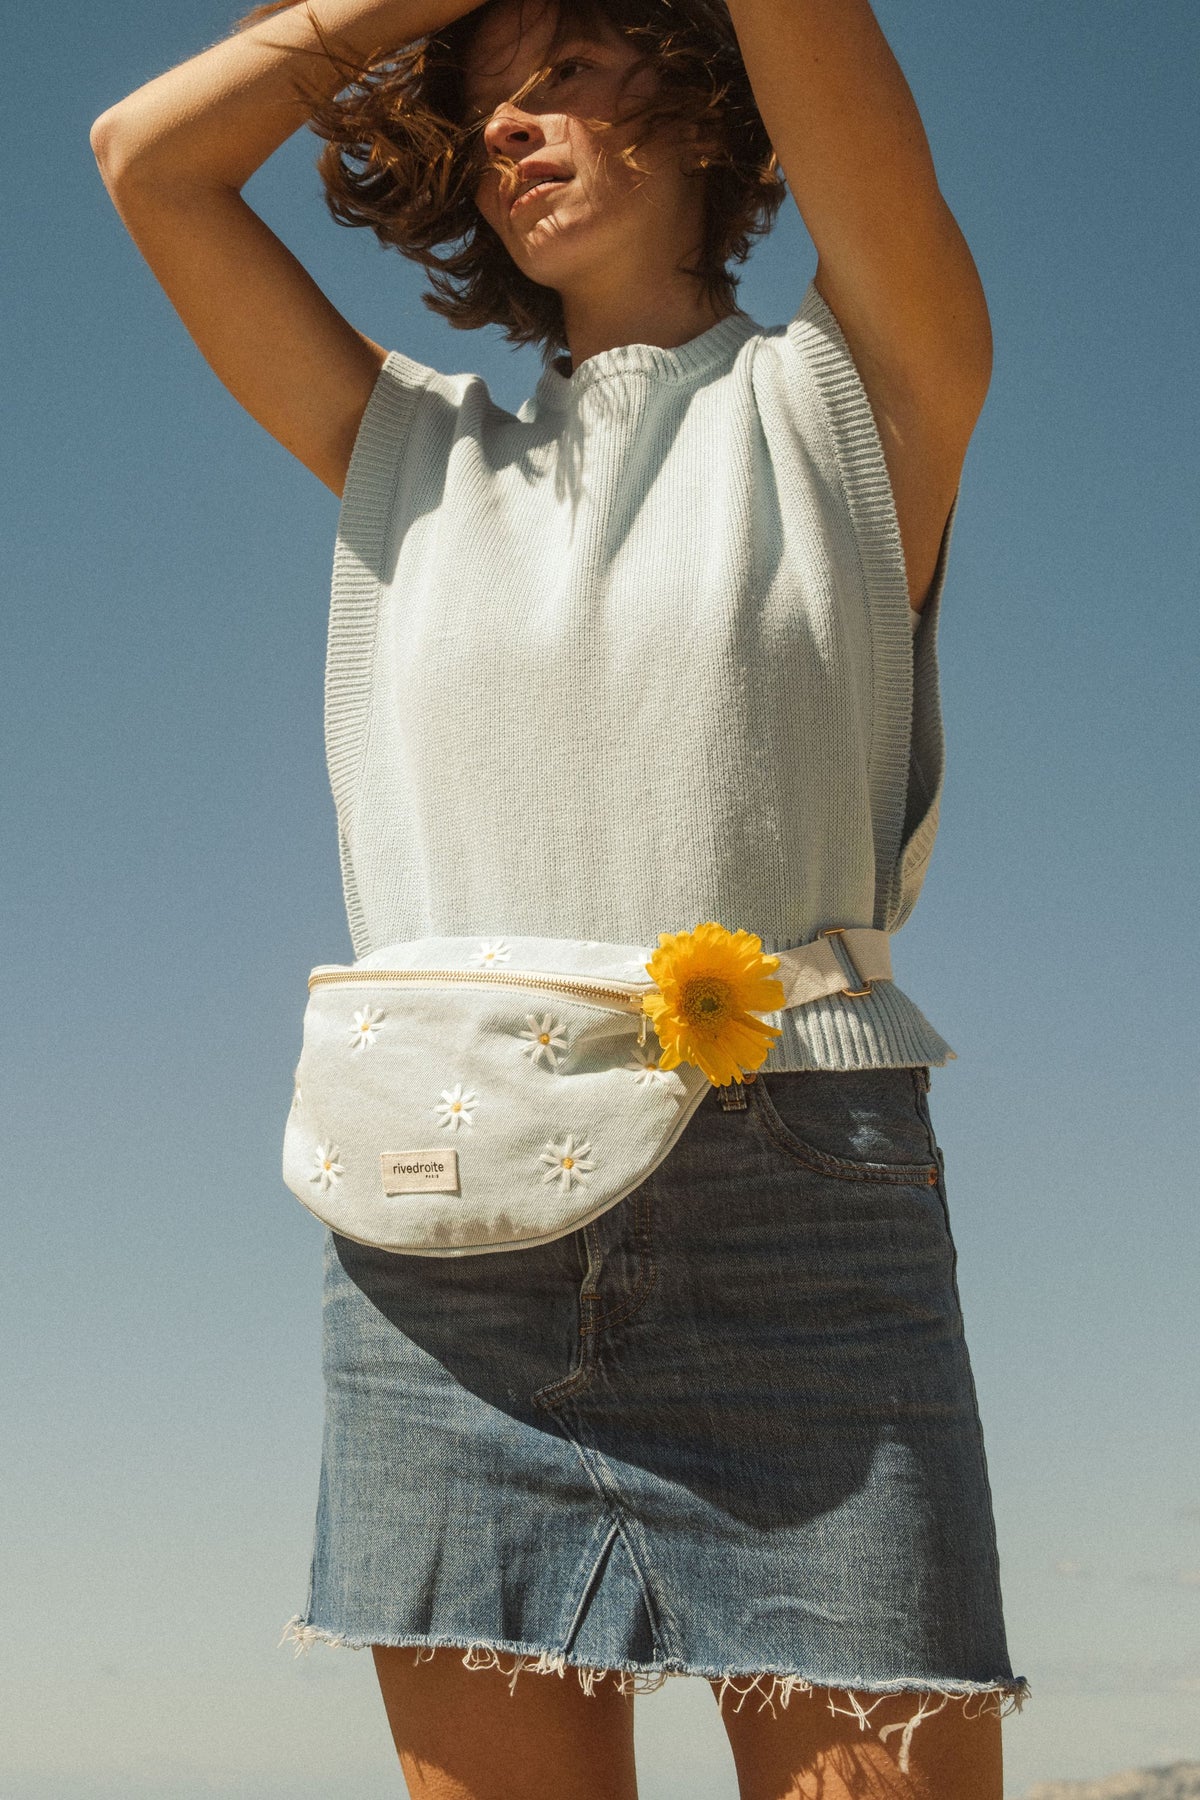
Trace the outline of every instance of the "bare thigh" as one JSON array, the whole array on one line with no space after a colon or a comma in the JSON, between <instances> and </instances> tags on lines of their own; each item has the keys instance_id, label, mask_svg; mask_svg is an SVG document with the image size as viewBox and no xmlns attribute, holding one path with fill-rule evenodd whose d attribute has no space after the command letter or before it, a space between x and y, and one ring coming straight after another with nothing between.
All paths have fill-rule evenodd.
<instances>
[{"instance_id":1,"label":"bare thigh","mask_svg":"<svg viewBox=\"0 0 1200 1800\"><path fill-rule=\"evenodd\" d=\"M609 1675L586 1695L573 1668L561 1676L524 1670L510 1688L511 1672L491 1667L464 1667L462 1650L439 1649L418 1664L414 1647L371 1647L388 1720L411 1800L566 1800L638 1800L634 1756L634 1694L621 1694Z\"/></svg>"},{"instance_id":2,"label":"bare thigh","mask_svg":"<svg viewBox=\"0 0 1200 1800\"><path fill-rule=\"evenodd\" d=\"M885 1697L864 1693L856 1696L870 1718L865 1730L856 1717L830 1712L830 1690L817 1688L812 1694L795 1693L787 1705L758 1711L762 1700L751 1691L740 1704L728 1689L721 1709L738 1776L740 1800L1002 1800L1001 1720L995 1712L979 1715L973 1705L929 1695L929 1710L908 1736L906 1773L899 1768L905 1724L921 1706L920 1697L909 1693ZM845 1695L834 1693L834 1705L849 1711ZM720 1682L710 1682L720 1705Z\"/></svg>"}]
</instances>

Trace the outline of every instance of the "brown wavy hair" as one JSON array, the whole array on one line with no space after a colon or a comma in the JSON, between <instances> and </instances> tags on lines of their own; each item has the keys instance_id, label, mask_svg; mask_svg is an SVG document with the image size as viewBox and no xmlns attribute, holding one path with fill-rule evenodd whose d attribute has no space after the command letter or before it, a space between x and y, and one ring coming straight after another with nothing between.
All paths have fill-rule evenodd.
<instances>
[{"instance_id":1,"label":"brown wavy hair","mask_svg":"<svg viewBox=\"0 0 1200 1800\"><path fill-rule=\"evenodd\" d=\"M560 294L527 278L475 205L474 194L489 159L482 139L487 117L467 112L462 82L468 44L482 21L502 0L488 0L426 38L361 57L347 57L312 20L323 53L342 80L331 97L297 83L296 91L309 110L309 127L326 142L317 160L328 208L337 223L373 229L380 242L428 270L432 293L422 294L422 303L460 330L498 325L512 345L540 344L544 361L567 346ZM637 133L620 158L638 173L637 150L671 122L694 123L708 158L702 243L695 263L680 268L695 278L718 314L733 310L738 282L726 265L745 262L755 238L770 232L786 189L758 109L725 0L559 0L551 56L573 32L610 28L642 52L625 80L650 63L659 70L658 94L612 121L588 120L598 132L633 123ZM268 0L235 22L240 31L296 4L298 0ZM517 104L550 72L548 63L510 97ZM502 172L515 167L501 154L490 159Z\"/></svg>"}]
</instances>

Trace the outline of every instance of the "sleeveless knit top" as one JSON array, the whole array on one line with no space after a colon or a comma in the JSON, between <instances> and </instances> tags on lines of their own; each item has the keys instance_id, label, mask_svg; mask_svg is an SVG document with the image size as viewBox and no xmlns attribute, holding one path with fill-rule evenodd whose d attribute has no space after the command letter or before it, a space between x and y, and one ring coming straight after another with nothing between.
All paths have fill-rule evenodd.
<instances>
[{"instance_id":1,"label":"sleeveless knit top","mask_svg":"<svg viewBox=\"0 0 1200 1800\"><path fill-rule=\"evenodd\" d=\"M445 375L393 350L382 366L358 429L341 504L334 561L325 689L325 731L348 920L356 957L413 937L535 935L643 946L707 920L757 933L767 953L801 944L833 925L899 929L918 898L937 828L944 758L935 639L957 492L916 636L893 497L871 405L837 322L811 282L792 321L766 330L740 309L678 348L624 344L589 358L570 376L552 360L517 414L499 407L477 374ZM764 1017L782 1028L762 1071L941 1064L955 1054L895 982L879 982L867 999L835 997Z\"/></svg>"}]
</instances>

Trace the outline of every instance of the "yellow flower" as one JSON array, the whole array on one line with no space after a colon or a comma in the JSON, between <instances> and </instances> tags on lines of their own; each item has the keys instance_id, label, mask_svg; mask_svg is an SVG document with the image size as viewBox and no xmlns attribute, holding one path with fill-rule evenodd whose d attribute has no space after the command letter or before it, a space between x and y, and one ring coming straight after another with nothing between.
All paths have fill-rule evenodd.
<instances>
[{"instance_id":1,"label":"yellow flower","mask_svg":"<svg viewBox=\"0 0 1200 1800\"><path fill-rule=\"evenodd\" d=\"M758 1069L781 1031L753 1014L782 1009L785 997L782 984L769 974L780 965L778 956L763 954L761 938L742 929L732 933L713 921L700 924L690 933L660 934L658 948L645 966L659 992L645 996L643 1004L662 1046L659 1067L672 1070L683 1060L698 1066L715 1086L743 1081L743 1070Z\"/></svg>"}]
</instances>

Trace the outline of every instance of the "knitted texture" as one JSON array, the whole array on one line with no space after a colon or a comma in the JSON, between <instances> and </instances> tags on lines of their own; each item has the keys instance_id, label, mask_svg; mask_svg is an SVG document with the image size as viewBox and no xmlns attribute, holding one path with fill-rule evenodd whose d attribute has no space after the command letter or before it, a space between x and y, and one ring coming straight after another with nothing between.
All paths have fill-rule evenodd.
<instances>
[{"instance_id":1,"label":"knitted texture","mask_svg":"<svg viewBox=\"0 0 1200 1800\"><path fill-rule=\"evenodd\" d=\"M541 935L645 945L709 919L758 933L769 952L797 945L835 924L897 930L917 901L936 831L944 761L936 648L938 614L958 496L954 498L931 591L913 638L903 551L881 442L860 376L834 317L811 282L792 321L766 330L740 310L676 349L628 343L587 359L571 377L552 361L516 415L499 407L478 375L444 375L393 350L382 367L358 429L342 501L335 552L326 673L326 738L348 919L356 956L414 937ZM836 997L768 1017L783 1029L762 1070L940 1064L955 1054L897 985L880 982L865 1000Z\"/></svg>"}]
</instances>

